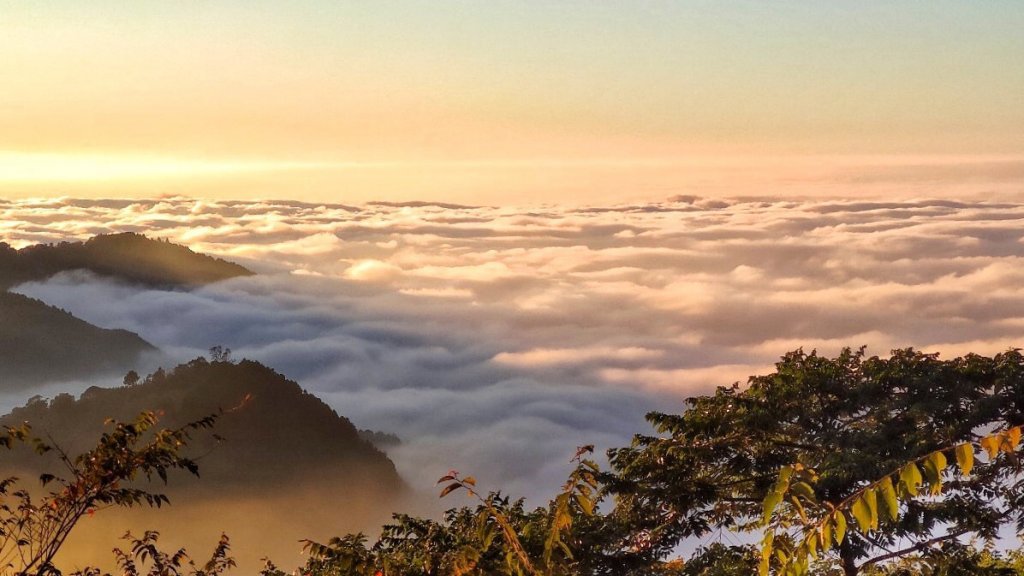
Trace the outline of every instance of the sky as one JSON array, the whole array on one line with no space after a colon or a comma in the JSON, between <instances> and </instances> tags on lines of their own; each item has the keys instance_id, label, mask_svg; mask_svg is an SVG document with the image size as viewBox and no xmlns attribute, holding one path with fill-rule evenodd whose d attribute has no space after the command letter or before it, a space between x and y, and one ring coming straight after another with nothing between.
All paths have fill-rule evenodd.
<instances>
[{"instance_id":1,"label":"sky","mask_svg":"<svg viewBox=\"0 0 1024 576\"><path fill-rule=\"evenodd\" d=\"M221 2L0 0L0 239L17 247L129 230L163 238L252 267L259 274L189 291L144 290L76 272L15 288L102 327L132 329L164 354L143 369L175 365L223 344L296 380L358 426L399 434L404 443L388 453L413 487L427 490L451 467L475 475L484 486L540 500L560 486L577 445L622 446L647 431L646 412L682 410L684 398L768 372L783 353L802 347L829 354L865 344L872 355L910 346L951 357L970 352L993 354L1024 343L1024 65L1024 3L1017 0L906 0L454 1L225 0ZM46 396L118 382L54 382L36 391ZM24 402L23 394L0 390L0 413Z\"/></svg>"},{"instance_id":2,"label":"sky","mask_svg":"<svg viewBox=\"0 0 1024 576\"><path fill-rule=\"evenodd\" d=\"M7 197L153 197L164 194L224 199L281 198L314 202L348 202L426 200L504 205L549 202L579 204L662 200L675 194L842 196L940 195L948 197L1013 193L1007 182L1024 172L1024 5L1014 0L860 1L507 2L405 1L92 2L0 0L0 195Z\"/></svg>"}]
</instances>

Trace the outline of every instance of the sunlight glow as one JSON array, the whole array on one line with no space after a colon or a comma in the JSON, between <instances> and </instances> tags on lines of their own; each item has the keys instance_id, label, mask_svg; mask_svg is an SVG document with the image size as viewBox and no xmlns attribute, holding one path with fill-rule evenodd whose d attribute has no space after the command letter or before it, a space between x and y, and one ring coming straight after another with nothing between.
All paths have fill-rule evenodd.
<instances>
[{"instance_id":1,"label":"sunlight glow","mask_svg":"<svg viewBox=\"0 0 1024 576\"><path fill-rule=\"evenodd\" d=\"M64 182L126 180L156 178L184 178L212 175L311 169L321 167L319 163L299 162L279 162L244 160L201 160L171 157L66 153L33 153L0 151L0 182Z\"/></svg>"}]
</instances>

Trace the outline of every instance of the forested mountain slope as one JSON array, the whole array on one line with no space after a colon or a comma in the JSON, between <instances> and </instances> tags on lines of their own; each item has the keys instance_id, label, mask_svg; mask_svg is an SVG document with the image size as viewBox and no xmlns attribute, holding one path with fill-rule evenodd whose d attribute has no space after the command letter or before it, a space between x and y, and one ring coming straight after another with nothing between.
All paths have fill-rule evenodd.
<instances>
[{"instance_id":1,"label":"forested mountain slope","mask_svg":"<svg viewBox=\"0 0 1024 576\"><path fill-rule=\"evenodd\" d=\"M67 312L23 295L9 292L0 292L0 385L9 388L30 385L38 381L70 379L106 371L116 371L135 362L142 353L156 350L153 346L134 333L124 330L111 330L100 328L75 317Z\"/></svg>"},{"instance_id":2,"label":"forested mountain slope","mask_svg":"<svg viewBox=\"0 0 1024 576\"><path fill-rule=\"evenodd\" d=\"M96 562L109 562L109 548L127 528L139 532L156 528L183 542L205 546L225 530L240 549L256 554L296 555L298 538L335 534L342 530L366 529L385 519L392 506L407 492L405 486L388 457L359 436L356 426L297 384L258 362L209 361L200 358L167 372L160 370L134 385L89 389L78 399L65 394L48 401L37 398L0 419L0 426L29 422L34 435L41 435L71 455L89 449L104 430L104 419L130 420L141 411L152 410L161 415L160 427L174 427L224 410L211 432L199 432L186 452L199 463L200 479L183 474L172 475L166 490L173 505L160 510L111 511L89 519L89 528L72 546L78 559L95 545ZM4 455L6 467L28 478L45 471L61 474L55 450L41 457L25 446ZM159 481L148 488L163 491ZM254 563L259 557L241 559Z\"/></svg>"},{"instance_id":3,"label":"forested mountain slope","mask_svg":"<svg viewBox=\"0 0 1024 576\"><path fill-rule=\"evenodd\" d=\"M40 244L16 250L4 243L0 243L0 287L8 288L23 282L43 280L61 272L76 270L87 270L96 274L143 285L173 288L184 288L202 285L235 277L253 275L251 271L237 264L197 253L184 246L152 239L135 232L97 236L85 242L63 242L56 244Z\"/></svg>"},{"instance_id":4,"label":"forested mountain slope","mask_svg":"<svg viewBox=\"0 0 1024 576\"><path fill-rule=\"evenodd\" d=\"M135 367L142 353L156 350L153 346L134 333L97 327L37 300L9 292L10 288L25 282L45 280L58 273L76 270L84 270L123 282L167 289L184 289L253 273L242 266L194 252L187 247L151 239L139 234L125 233L99 236L86 241L32 246L17 250L0 242L0 387L11 389L58 380L89 377L110 372L123 372Z\"/></svg>"}]
</instances>

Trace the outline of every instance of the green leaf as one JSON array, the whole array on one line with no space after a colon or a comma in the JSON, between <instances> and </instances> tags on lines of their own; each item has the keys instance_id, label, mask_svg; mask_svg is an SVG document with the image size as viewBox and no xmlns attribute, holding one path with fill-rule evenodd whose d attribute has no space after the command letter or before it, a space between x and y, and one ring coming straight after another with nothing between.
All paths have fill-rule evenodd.
<instances>
[{"instance_id":1,"label":"green leaf","mask_svg":"<svg viewBox=\"0 0 1024 576\"><path fill-rule=\"evenodd\" d=\"M594 508L593 503L587 496L581 493L576 493L574 497L577 503L586 515L593 516L594 512Z\"/></svg>"},{"instance_id":2,"label":"green leaf","mask_svg":"<svg viewBox=\"0 0 1024 576\"><path fill-rule=\"evenodd\" d=\"M770 521L773 513L775 509L782 500L784 495L778 491L771 491L765 498L763 502L763 507L762 522L766 524Z\"/></svg>"},{"instance_id":3,"label":"green leaf","mask_svg":"<svg viewBox=\"0 0 1024 576\"><path fill-rule=\"evenodd\" d=\"M791 487L791 492L796 495L804 498L809 501L814 502L817 500L813 488L808 483L801 481L794 483Z\"/></svg>"},{"instance_id":4,"label":"green leaf","mask_svg":"<svg viewBox=\"0 0 1024 576\"><path fill-rule=\"evenodd\" d=\"M793 466L785 466L780 470L779 477L777 483L778 487L788 486L789 481L794 471Z\"/></svg>"},{"instance_id":5,"label":"green leaf","mask_svg":"<svg viewBox=\"0 0 1024 576\"><path fill-rule=\"evenodd\" d=\"M925 460L922 465L923 476L928 489L929 493L935 494L937 490L941 490L941 480L938 472L934 465L934 463L928 460Z\"/></svg>"},{"instance_id":6,"label":"green leaf","mask_svg":"<svg viewBox=\"0 0 1024 576\"><path fill-rule=\"evenodd\" d=\"M973 468L974 462L974 446L970 443L963 443L956 447L955 454L958 466L963 476L968 476Z\"/></svg>"}]
</instances>

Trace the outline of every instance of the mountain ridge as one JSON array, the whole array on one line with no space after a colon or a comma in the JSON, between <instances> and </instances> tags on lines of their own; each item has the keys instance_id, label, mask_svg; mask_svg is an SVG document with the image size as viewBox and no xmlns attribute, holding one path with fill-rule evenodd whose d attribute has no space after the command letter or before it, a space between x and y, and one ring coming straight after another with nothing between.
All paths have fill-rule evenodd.
<instances>
[{"instance_id":1,"label":"mountain ridge","mask_svg":"<svg viewBox=\"0 0 1024 576\"><path fill-rule=\"evenodd\" d=\"M176 427L213 413L221 414L215 431L220 438L244 438L246 443L259 443L259 451L231 453L241 458L258 458L267 453L278 452L272 461L250 463L243 467L262 469L260 478L286 480L301 466L307 472L311 464L369 461L380 467L376 483L398 490L404 488L393 465L384 453L363 437L355 426L316 396L306 391L296 382L260 363L252 360L231 361L198 358L169 370L159 369L137 383L111 387L92 386L77 397L65 392L48 401L38 398L0 418L0 426L27 423L53 437L67 452L82 452L102 433L105 419L129 420L142 411L152 410L161 415L161 426ZM239 465L234 463L221 467L220 458L213 458L214 466L205 466L204 475L218 481L235 478ZM212 439L199 439L196 444L197 450L220 450L222 444ZM250 429L257 422L260 429Z\"/></svg>"},{"instance_id":2,"label":"mountain ridge","mask_svg":"<svg viewBox=\"0 0 1024 576\"><path fill-rule=\"evenodd\" d=\"M0 291L0 355L1 384L18 387L30 384L40 380L66 379L117 370L136 361L143 354L156 351L156 347L128 330L100 328L76 317L68 312L27 296L10 292Z\"/></svg>"},{"instance_id":3,"label":"mountain ridge","mask_svg":"<svg viewBox=\"0 0 1024 576\"><path fill-rule=\"evenodd\" d=\"M109 547L127 528L135 532L156 529L192 548L206 545L223 531L230 534L244 566L255 567L261 554L285 559L299 550L292 543L302 538L326 538L346 531L376 529L410 492L387 455L360 437L357 427L295 381L258 362L196 359L169 370L160 369L138 381L128 376L122 386L89 388L78 397L63 393L49 400L37 397L0 418L0 425L30 424L32 433L72 455L88 450L106 429L105 419L130 420L141 411L153 411L161 416L158 428L179 426L211 414L220 414L211 432L197 432L183 453L198 462L200 478L172 472L169 484L141 484L144 488L169 495L172 505L161 509L108 510L88 520L90 528L69 544L68 551L77 559L88 558L97 563L109 562ZM43 472L60 473L62 469L56 450L41 456L26 444L4 453L8 468L29 479ZM254 512L271 524L253 522Z\"/></svg>"},{"instance_id":4,"label":"mountain ridge","mask_svg":"<svg viewBox=\"0 0 1024 576\"><path fill-rule=\"evenodd\" d=\"M62 242L54 244L39 244L17 249L0 242L0 287L7 289L18 284L31 281L42 281L59 273L81 269L129 283L165 288L189 288L237 277L255 275L252 271L240 265L193 251L188 247L166 241L150 239L144 235L132 232L98 235L83 242Z\"/></svg>"},{"instance_id":5,"label":"mountain ridge","mask_svg":"<svg viewBox=\"0 0 1024 576\"><path fill-rule=\"evenodd\" d=\"M128 232L118 234L100 235L83 242L66 242L34 245L17 250L5 243L0 244L0 387L18 388L50 381L87 377L134 368L144 354L157 351L155 347L138 335L125 330L98 327L36 299L11 292L11 288L27 282L42 281L62 272L82 270L119 281L153 288L186 289L254 273L243 266L194 252L187 247Z\"/></svg>"}]
</instances>

